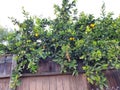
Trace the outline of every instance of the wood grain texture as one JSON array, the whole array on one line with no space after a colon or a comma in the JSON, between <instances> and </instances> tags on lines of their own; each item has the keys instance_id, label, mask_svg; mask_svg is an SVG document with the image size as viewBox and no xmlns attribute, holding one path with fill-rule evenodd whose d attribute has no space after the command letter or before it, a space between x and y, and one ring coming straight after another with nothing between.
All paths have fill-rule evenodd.
<instances>
[{"instance_id":1,"label":"wood grain texture","mask_svg":"<svg viewBox=\"0 0 120 90\"><path fill-rule=\"evenodd\" d=\"M58 64L54 63L49 60L48 61L42 62L41 63L37 73L35 74L24 74L21 78L21 85L15 90L97 90L97 87L89 84L86 79L84 72L80 71L79 75L77 76L73 76L69 74L71 73L61 74L60 71L60 66ZM14 56L7 56L9 57L3 56L1 57L0 58L0 90L9 90L9 82L11 73L11 69L13 70L15 68L16 64L12 63L12 57ZM106 90L120 90L120 70L106 70L108 71L104 71L106 77L108 82L108 88L103 89ZM78 69L81 70L81 68ZM5 58L5 62L4 60ZM80 64L79 66L81 66Z\"/></svg>"},{"instance_id":2,"label":"wood grain texture","mask_svg":"<svg viewBox=\"0 0 120 90\"><path fill-rule=\"evenodd\" d=\"M9 90L9 78L3 78L5 79L0 79L0 90Z\"/></svg>"},{"instance_id":3,"label":"wood grain texture","mask_svg":"<svg viewBox=\"0 0 120 90\"><path fill-rule=\"evenodd\" d=\"M70 83L70 79L69 75L64 75L66 76L62 76L61 78L63 82L63 90L70 90L70 85L73 83Z\"/></svg>"},{"instance_id":4,"label":"wood grain texture","mask_svg":"<svg viewBox=\"0 0 120 90\"><path fill-rule=\"evenodd\" d=\"M50 86L49 90L57 90L57 77L51 76L50 78L49 76Z\"/></svg>"},{"instance_id":5,"label":"wood grain texture","mask_svg":"<svg viewBox=\"0 0 120 90\"><path fill-rule=\"evenodd\" d=\"M42 88L43 82L42 84L43 78L41 77L36 77L36 90L42 90Z\"/></svg>"},{"instance_id":6,"label":"wood grain texture","mask_svg":"<svg viewBox=\"0 0 120 90\"><path fill-rule=\"evenodd\" d=\"M49 77L43 77L42 84L42 90L49 90L50 83L49 82Z\"/></svg>"},{"instance_id":7,"label":"wood grain texture","mask_svg":"<svg viewBox=\"0 0 120 90\"><path fill-rule=\"evenodd\" d=\"M57 90L64 90L63 86L63 82L62 77L64 76L57 76Z\"/></svg>"},{"instance_id":8,"label":"wood grain texture","mask_svg":"<svg viewBox=\"0 0 120 90\"><path fill-rule=\"evenodd\" d=\"M88 83L86 79L86 76L83 74L79 74L78 76L66 75L56 75L46 76L48 75L44 76L33 76L35 75L28 77L30 76L22 77L21 78L21 82L22 82L20 86L16 88L18 89L15 90L97 90L97 87L94 86L89 84ZM106 76L108 81L108 85L109 87L103 90L120 90L120 72L115 70L110 70L112 71L107 71L105 72L105 76ZM9 90L8 88L9 82L9 78L1 78L0 81L0 90Z\"/></svg>"},{"instance_id":9,"label":"wood grain texture","mask_svg":"<svg viewBox=\"0 0 120 90\"><path fill-rule=\"evenodd\" d=\"M79 90L77 88L76 81L76 77L74 76L69 76L70 88L70 90Z\"/></svg>"}]
</instances>

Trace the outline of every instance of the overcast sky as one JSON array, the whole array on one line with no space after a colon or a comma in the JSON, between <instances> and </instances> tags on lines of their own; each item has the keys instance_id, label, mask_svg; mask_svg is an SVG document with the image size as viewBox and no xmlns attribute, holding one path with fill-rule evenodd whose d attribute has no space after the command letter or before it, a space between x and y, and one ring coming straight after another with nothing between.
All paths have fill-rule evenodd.
<instances>
[{"instance_id":1,"label":"overcast sky","mask_svg":"<svg viewBox=\"0 0 120 90\"><path fill-rule=\"evenodd\" d=\"M22 10L21 8L24 7L26 11L30 12L31 15L35 15L45 17L51 17L51 19L54 15L54 11L53 6L55 4L60 4L62 0L0 0L0 25L4 26L5 27L11 28L11 27L13 28L11 21L7 18L10 17L14 17L18 19L18 20L22 20L23 19L22 12L21 14ZM109 12L114 12L115 16L119 16L120 12L120 0L78 0L77 5L78 11L81 12L83 11L88 14L88 13L93 14L94 14L97 18L100 14L101 7L103 3L104 1L106 5L106 11Z\"/></svg>"}]
</instances>

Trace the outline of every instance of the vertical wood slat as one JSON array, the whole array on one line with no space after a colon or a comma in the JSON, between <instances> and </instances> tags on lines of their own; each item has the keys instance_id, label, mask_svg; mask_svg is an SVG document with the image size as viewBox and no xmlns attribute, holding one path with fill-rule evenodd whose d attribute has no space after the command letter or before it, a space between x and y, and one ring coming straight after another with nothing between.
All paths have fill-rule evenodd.
<instances>
[{"instance_id":1,"label":"vertical wood slat","mask_svg":"<svg viewBox=\"0 0 120 90\"><path fill-rule=\"evenodd\" d=\"M1 64L0 62L0 74L4 75L3 74L4 70L4 64Z\"/></svg>"},{"instance_id":2,"label":"vertical wood slat","mask_svg":"<svg viewBox=\"0 0 120 90\"><path fill-rule=\"evenodd\" d=\"M3 90L9 90L9 78L6 78L5 81L5 89Z\"/></svg>"},{"instance_id":3,"label":"vertical wood slat","mask_svg":"<svg viewBox=\"0 0 120 90\"><path fill-rule=\"evenodd\" d=\"M42 85L43 85L42 81L44 79L41 77L35 77L37 78L36 83L36 90L42 90Z\"/></svg>"},{"instance_id":4,"label":"vertical wood slat","mask_svg":"<svg viewBox=\"0 0 120 90\"><path fill-rule=\"evenodd\" d=\"M60 72L62 70L60 69L60 65L57 64L58 64L50 60L47 61L47 60L46 61L43 60L43 61L42 61L39 64L40 67L38 68L38 73L44 73L44 72ZM43 61L44 61L44 62Z\"/></svg>"},{"instance_id":5,"label":"vertical wood slat","mask_svg":"<svg viewBox=\"0 0 120 90\"><path fill-rule=\"evenodd\" d=\"M5 76L6 75L7 76L11 74L11 67L12 59L12 55L8 54L6 54L1 56L0 57L0 76Z\"/></svg>"},{"instance_id":6,"label":"vertical wood slat","mask_svg":"<svg viewBox=\"0 0 120 90\"><path fill-rule=\"evenodd\" d=\"M119 71L115 70L110 70L109 72L109 70L105 72L105 76L107 77L108 85L109 88L114 88L116 90L120 90L120 70ZM117 89L118 87L119 89Z\"/></svg>"},{"instance_id":7,"label":"vertical wood slat","mask_svg":"<svg viewBox=\"0 0 120 90\"><path fill-rule=\"evenodd\" d=\"M4 79L0 79L0 90L8 90L9 88L9 78L2 78Z\"/></svg>"},{"instance_id":8,"label":"vertical wood slat","mask_svg":"<svg viewBox=\"0 0 120 90\"><path fill-rule=\"evenodd\" d=\"M87 88L86 76L85 78L84 74L82 74L77 77L76 78L76 84L78 88L78 90L87 90L88 86Z\"/></svg>"},{"instance_id":9,"label":"vertical wood slat","mask_svg":"<svg viewBox=\"0 0 120 90\"><path fill-rule=\"evenodd\" d=\"M30 79L30 90L36 90L36 78L34 77Z\"/></svg>"},{"instance_id":10,"label":"vertical wood slat","mask_svg":"<svg viewBox=\"0 0 120 90\"><path fill-rule=\"evenodd\" d=\"M70 86L70 90L77 90L76 79L76 77L74 76L69 76L70 82L71 83Z\"/></svg>"},{"instance_id":11,"label":"vertical wood slat","mask_svg":"<svg viewBox=\"0 0 120 90\"><path fill-rule=\"evenodd\" d=\"M44 79L42 81L42 90L49 90L49 77L44 77Z\"/></svg>"},{"instance_id":12,"label":"vertical wood slat","mask_svg":"<svg viewBox=\"0 0 120 90\"><path fill-rule=\"evenodd\" d=\"M30 84L29 86L30 80L30 78L26 77L27 78L22 78L20 86L17 87L16 90L30 90Z\"/></svg>"},{"instance_id":13,"label":"vertical wood slat","mask_svg":"<svg viewBox=\"0 0 120 90\"><path fill-rule=\"evenodd\" d=\"M63 81L62 78L61 80L62 76L57 76L57 90L64 90L63 87Z\"/></svg>"},{"instance_id":14,"label":"vertical wood slat","mask_svg":"<svg viewBox=\"0 0 120 90\"><path fill-rule=\"evenodd\" d=\"M6 70L7 68L6 73L8 75L12 74L11 73L11 62L5 64L7 64L6 67L7 65Z\"/></svg>"},{"instance_id":15,"label":"vertical wood slat","mask_svg":"<svg viewBox=\"0 0 120 90\"><path fill-rule=\"evenodd\" d=\"M71 80L68 79L70 79L68 75L66 75L61 78L63 81L63 90L70 90L70 84L71 84L73 83L69 81Z\"/></svg>"},{"instance_id":16,"label":"vertical wood slat","mask_svg":"<svg viewBox=\"0 0 120 90\"><path fill-rule=\"evenodd\" d=\"M3 85L3 89L1 90L6 89L5 83L6 85L6 79L5 79L2 81Z\"/></svg>"},{"instance_id":17,"label":"vertical wood slat","mask_svg":"<svg viewBox=\"0 0 120 90\"><path fill-rule=\"evenodd\" d=\"M49 79L50 83L50 87L49 90L57 90L57 79L56 81L57 78L53 76L52 75ZM40 88L40 90L41 90L41 89Z\"/></svg>"},{"instance_id":18,"label":"vertical wood slat","mask_svg":"<svg viewBox=\"0 0 120 90\"><path fill-rule=\"evenodd\" d=\"M0 90L2 90L2 80L0 80Z\"/></svg>"},{"instance_id":19,"label":"vertical wood slat","mask_svg":"<svg viewBox=\"0 0 120 90\"><path fill-rule=\"evenodd\" d=\"M23 89L20 90L30 90L30 82L31 82L29 78L27 77L26 79L25 77L22 81L22 83Z\"/></svg>"}]
</instances>

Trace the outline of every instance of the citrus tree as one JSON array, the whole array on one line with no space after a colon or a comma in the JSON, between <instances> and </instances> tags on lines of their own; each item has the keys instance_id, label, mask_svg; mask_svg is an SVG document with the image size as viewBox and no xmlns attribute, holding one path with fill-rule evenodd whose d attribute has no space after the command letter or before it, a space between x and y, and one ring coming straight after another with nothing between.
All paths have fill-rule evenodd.
<instances>
[{"instance_id":1,"label":"citrus tree","mask_svg":"<svg viewBox=\"0 0 120 90\"><path fill-rule=\"evenodd\" d=\"M70 72L74 75L78 74L79 70L78 68L80 68L79 64L81 64L82 68L85 72L88 81L92 84L98 86L102 89L103 88L107 85L107 81L104 75L103 71L109 69L119 69L120 67L119 52L120 54L120 38L119 40L120 25L119 27L120 18L112 18L112 13L110 13L106 14L105 9L105 4L103 4L102 9L101 16L95 19L93 15L90 15L92 14L87 15L83 12L79 14L79 16L78 17L76 6L76 0L71 1L67 0L63 0L62 4L61 6L55 5L55 7L54 5L56 18L52 20L46 18L34 17L30 16L23 8L23 12L25 19L22 23L13 18L11 18L11 19L13 23L18 25L19 26L19 30L15 30L15 33L7 37L8 43L7 48L10 54L16 54L15 59L17 62L17 66L13 73L12 77L11 88L15 88L18 84L19 86L19 81L18 81L20 77L24 72L25 71L33 73L37 72L38 64L40 60L45 60L46 58L50 58L61 66L61 72L66 73L66 72Z\"/></svg>"}]
</instances>

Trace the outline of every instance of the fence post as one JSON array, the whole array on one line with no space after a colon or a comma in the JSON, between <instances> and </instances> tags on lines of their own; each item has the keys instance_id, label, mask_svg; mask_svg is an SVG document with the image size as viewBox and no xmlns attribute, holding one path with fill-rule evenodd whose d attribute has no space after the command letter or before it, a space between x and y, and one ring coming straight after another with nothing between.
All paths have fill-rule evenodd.
<instances>
[{"instance_id":1,"label":"fence post","mask_svg":"<svg viewBox=\"0 0 120 90\"><path fill-rule=\"evenodd\" d=\"M12 63L11 68L11 72L9 84L9 90L16 90L16 86L14 89L10 87L10 85L12 81L12 74L17 65L16 61L14 59L15 55L13 55L12 58Z\"/></svg>"}]
</instances>

